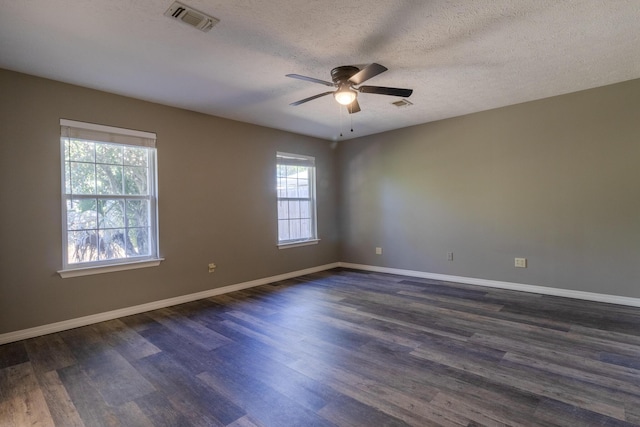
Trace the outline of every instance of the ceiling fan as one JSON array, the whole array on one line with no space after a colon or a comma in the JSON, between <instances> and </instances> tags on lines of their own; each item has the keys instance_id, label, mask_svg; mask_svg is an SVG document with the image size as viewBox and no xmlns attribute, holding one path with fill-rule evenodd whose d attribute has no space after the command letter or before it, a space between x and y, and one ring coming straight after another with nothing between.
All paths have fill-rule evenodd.
<instances>
[{"instance_id":1,"label":"ceiling fan","mask_svg":"<svg viewBox=\"0 0 640 427\"><path fill-rule=\"evenodd\" d=\"M332 94L338 103L347 107L349 114L356 113L361 111L357 98L357 93L367 93L405 97L409 97L413 91L412 89L407 89L373 86L359 86L364 82L386 71L387 68L377 63L373 63L361 69L354 66L340 66L331 70L331 76L332 82L330 82L296 74L286 74L287 77L308 81L325 85L331 87L337 87L337 90L324 92L292 103L289 105L296 106L327 95Z\"/></svg>"}]
</instances>

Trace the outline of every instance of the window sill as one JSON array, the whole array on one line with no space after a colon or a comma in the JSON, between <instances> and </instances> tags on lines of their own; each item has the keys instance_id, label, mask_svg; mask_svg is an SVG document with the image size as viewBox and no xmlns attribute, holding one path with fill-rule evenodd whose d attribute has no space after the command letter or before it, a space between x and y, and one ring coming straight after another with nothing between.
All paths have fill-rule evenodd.
<instances>
[{"instance_id":1,"label":"window sill","mask_svg":"<svg viewBox=\"0 0 640 427\"><path fill-rule=\"evenodd\" d=\"M285 249L303 246L313 245L317 244L321 240L319 239L313 239L311 240L299 241L288 243L282 243L278 244L278 248L281 249Z\"/></svg>"},{"instance_id":2,"label":"window sill","mask_svg":"<svg viewBox=\"0 0 640 427\"><path fill-rule=\"evenodd\" d=\"M149 260L132 262L110 265L68 269L57 271L58 274L63 278L67 278L99 274L135 269L158 266L165 258L160 258Z\"/></svg>"}]
</instances>

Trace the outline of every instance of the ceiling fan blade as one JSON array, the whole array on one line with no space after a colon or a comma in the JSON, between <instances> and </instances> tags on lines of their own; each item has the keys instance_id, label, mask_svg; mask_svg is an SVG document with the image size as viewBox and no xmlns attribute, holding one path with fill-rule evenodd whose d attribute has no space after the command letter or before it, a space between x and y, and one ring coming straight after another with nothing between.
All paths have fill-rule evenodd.
<instances>
[{"instance_id":1,"label":"ceiling fan blade","mask_svg":"<svg viewBox=\"0 0 640 427\"><path fill-rule=\"evenodd\" d=\"M361 109L357 100L356 98L351 104L347 105L347 109L350 115L351 114L356 113L361 111Z\"/></svg>"},{"instance_id":2,"label":"ceiling fan blade","mask_svg":"<svg viewBox=\"0 0 640 427\"><path fill-rule=\"evenodd\" d=\"M292 103L289 105L294 106L296 106L307 102L321 97L329 94L333 94L335 92L331 91L326 92L322 93L321 93Z\"/></svg>"},{"instance_id":3,"label":"ceiling fan blade","mask_svg":"<svg viewBox=\"0 0 640 427\"><path fill-rule=\"evenodd\" d=\"M317 79L310 77L304 76L297 74L287 74L286 77L288 77L307 81L322 84L326 86L335 87L336 85L332 82L325 81Z\"/></svg>"},{"instance_id":4,"label":"ceiling fan blade","mask_svg":"<svg viewBox=\"0 0 640 427\"><path fill-rule=\"evenodd\" d=\"M374 86L360 86L357 90L362 93L368 93L386 95L396 96L403 97L408 97L412 94L413 90L411 89L394 88Z\"/></svg>"},{"instance_id":5,"label":"ceiling fan blade","mask_svg":"<svg viewBox=\"0 0 640 427\"><path fill-rule=\"evenodd\" d=\"M352 76L349 80L352 84L358 85L373 77L386 71L387 71L387 68L381 65L376 63L372 63L361 70Z\"/></svg>"}]
</instances>

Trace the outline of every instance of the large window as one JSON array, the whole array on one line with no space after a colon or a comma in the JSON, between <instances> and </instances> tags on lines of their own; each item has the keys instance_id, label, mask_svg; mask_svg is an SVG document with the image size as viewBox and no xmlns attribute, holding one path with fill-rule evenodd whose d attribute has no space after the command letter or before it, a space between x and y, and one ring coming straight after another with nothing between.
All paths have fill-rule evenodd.
<instances>
[{"instance_id":1,"label":"large window","mask_svg":"<svg viewBox=\"0 0 640 427\"><path fill-rule=\"evenodd\" d=\"M156 159L155 134L61 119L63 234L63 271L78 268L121 265L158 259Z\"/></svg>"},{"instance_id":2,"label":"large window","mask_svg":"<svg viewBox=\"0 0 640 427\"><path fill-rule=\"evenodd\" d=\"M315 161L313 157L277 152L277 199L278 221L278 242L281 247L300 244L317 242L316 223L315 180Z\"/></svg>"}]
</instances>

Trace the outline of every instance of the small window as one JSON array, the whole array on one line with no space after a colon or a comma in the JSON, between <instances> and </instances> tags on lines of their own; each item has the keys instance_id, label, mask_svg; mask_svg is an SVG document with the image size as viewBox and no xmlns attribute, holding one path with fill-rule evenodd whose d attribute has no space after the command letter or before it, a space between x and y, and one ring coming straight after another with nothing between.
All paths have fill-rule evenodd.
<instances>
[{"instance_id":1,"label":"small window","mask_svg":"<svg viewBox=\"0 0 640 427\"><path fill-rule=\"evenodd\" d=\"M158 259L157 200L155 134L61 119L63 242L63 271L71 269L119 265Z\"/></svg>"},{"instance_id":2,"label":"small window","mask_svg":"<svg viewBox=\"0 0 640 427\"><path fill-rule=\"evenodd\" d=\"M298 244L317 243L316 220L315 171L315 159L308 156L277 152L277 200L278 222L278 245L287 246Z\"/></svg>"}]
</instances>

